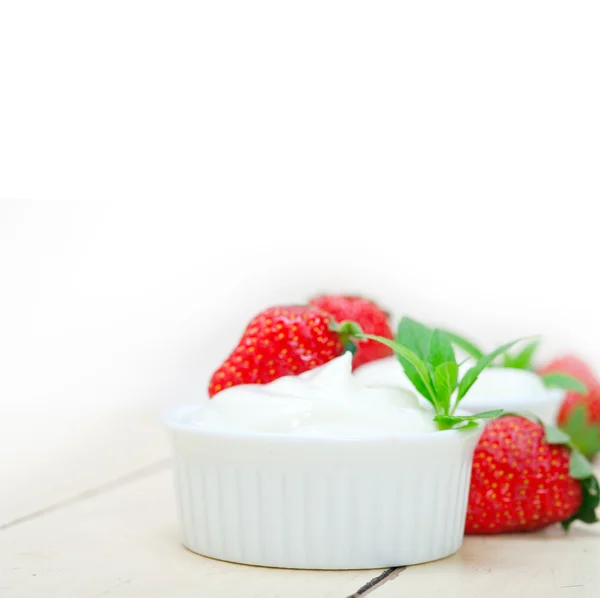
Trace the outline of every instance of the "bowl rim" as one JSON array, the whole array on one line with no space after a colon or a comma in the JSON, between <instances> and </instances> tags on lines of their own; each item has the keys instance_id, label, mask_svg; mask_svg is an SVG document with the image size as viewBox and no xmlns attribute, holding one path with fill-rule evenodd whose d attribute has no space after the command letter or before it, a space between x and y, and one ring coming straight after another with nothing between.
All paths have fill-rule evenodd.
<instances>
[{"instance_id":1,"label":"bowl rim","mask_svg":"<svg viewBox=\"0 0 600 598\"><path fill-rule=\"evenodd\" d=\"M161 413L160 420L163 426L169 430L207 439L240 441L249 440L267 443L324 445L349 446L363 445L367 446L378 445L398 445L402 443L427 444L444 444L458 440L467 443L472 437L480 435L486 423L481 420L477 422L478 426L467 430L440 430L431 432L411 433L403 433L393 436L389 434L357 437L344 437L298 436L282 433L261 432L248 430L207 429L186 421L186 417L199 410L208 407L209 404L190 403L169 408ZM469 415L471 414L460 409L460 414Z\"/></svg>"}]
</instances>

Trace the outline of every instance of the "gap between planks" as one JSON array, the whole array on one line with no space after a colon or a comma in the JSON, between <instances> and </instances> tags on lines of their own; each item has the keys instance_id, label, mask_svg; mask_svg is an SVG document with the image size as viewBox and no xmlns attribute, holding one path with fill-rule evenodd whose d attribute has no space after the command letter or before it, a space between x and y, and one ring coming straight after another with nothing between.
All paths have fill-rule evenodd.
<instances>
[{"instance_id":1,"label":"gap between planks","mask_svg":"<svg viewBox=\"0 0 600 598\"><path fill-rule=\"evenodd\" d=\"M397 567L393 567L388 569L368 582L347 598L362 598L388 581L395 579L398 575L406 569L406 566L401 566Z\"/></svg>"},{"instance_id":2,"label":"gap between planks","mask_svg":"<svg viewBox=\"0 0 600 598\"><path fill-rule=\"evenodd\" d=\"M112 490L145 478L165 470L170 466L171 460L167 458L146 466L123 475L112 480L68 498L59 501L49 506L43 508L0 525L0 531L2 531L26 522L67 507L81 501L103 494Z\"/></svg>"}]
</instances>

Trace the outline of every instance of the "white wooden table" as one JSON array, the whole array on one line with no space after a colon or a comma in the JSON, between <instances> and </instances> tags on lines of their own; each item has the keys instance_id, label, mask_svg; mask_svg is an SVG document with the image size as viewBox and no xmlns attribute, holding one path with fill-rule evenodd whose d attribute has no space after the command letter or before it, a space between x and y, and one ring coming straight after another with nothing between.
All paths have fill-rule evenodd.
<instances>
[{"instance_id":1,"label":"white wooden table","mask_svg":"<svg viewBox=\"0 0 600 598\"><path fill-rule=\"evenodd\" d=\"M508 595L530 598L598 596L600 585L600 527L575 526L567 536L558 526L538 534L478 538L469 536L458 555L434 563L390 571L381 570L332 572L281 570L236 565L201 557L184 549L178 542L167 443L152 414L132 414L127 425L117 426L107 418L78 438L66 453L38 437L37 449L19 459L1 458L0 529L0 598L94 598L104 596L115 598L275 598L373 596L380 598L400 596L413 598L435 596L447 598L477 596L492 598ZM13 446L9 430L5 430L0 450Z\"/></svg>"}]
</instances>

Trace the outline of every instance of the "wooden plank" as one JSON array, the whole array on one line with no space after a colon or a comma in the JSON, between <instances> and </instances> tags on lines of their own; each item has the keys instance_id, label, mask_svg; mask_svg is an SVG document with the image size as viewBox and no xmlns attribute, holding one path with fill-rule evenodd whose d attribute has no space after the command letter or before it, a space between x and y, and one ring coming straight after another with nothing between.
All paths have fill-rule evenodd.
<instances>
[{"instance_id":1,"label":"wooden plank","mask_svg":"<svg viewBox=\"0 0 600 598\"><path fill-rule=\"evenodd\" d=\"M112 598L210 598L255 597L304 598L308 596L342 598L353 594L382 571L300 571L243 566L205 558L187 551L178 542L174 501L170 471L164 471L25 522L0 532L0 595L4 598L46 598L50 596L75 596L82 598L108 596Z\"/></svg>"},{"instance_id":2,"label":"wooden plank","mask_svg":"<svg viewBox=\"0 0 600 598\"><path fill-rule=\"evenodd\" d=\"M575 524L569 533L565 534L558 525L535 534L521 534L480 537L468 536L459 554L437 562L408 568L400 575L390 580L377 591L377 598L408 596L412 598L430 597L459 598L482 596L489 598L503 598L507 596L534 598L543 598L576 596L580 598L597 596L600 585L600 524L586 526Z\"/></svg>"},{"instance_id":3,"label":"wooden plank","mask_svg":"<svg viewBox=\"0 0 600 598\"><path fill-rule=\"evenodd\" d=\"M114 481L168 458L169 448L166 437L157 420L156 412L137 410L122 410L120 414L98 410L91 416L81 405L65 413L58 410L35 413L14 410L11 414L11 425L3 428L0 443L5 458L0 460L0 477L3 487L11 490L0 492L0 527L40 510L77 496L81 493Z\"/></svg>"}]
</instances>

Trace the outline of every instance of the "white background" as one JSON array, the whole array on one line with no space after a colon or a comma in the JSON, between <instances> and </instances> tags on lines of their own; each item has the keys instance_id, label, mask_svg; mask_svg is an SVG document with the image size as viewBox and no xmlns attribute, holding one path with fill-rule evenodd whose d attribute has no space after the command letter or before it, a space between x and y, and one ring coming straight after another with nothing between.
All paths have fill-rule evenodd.
<instances>
[{"instance_id":1,"label":"white background","mask_svg":"<svg viewBox=\"0 0 600 598\"><path fill-rule=\"evenodd\" d=\"M84 455L94 433L101 430L110 451L112 417L154 416L164 406L202 397L208 373L229 350L252 313L271 302L298 302L320 290L360 291L380 300L397 315L407 314L467 332L487 346L524 335L543 334L545 356L573 349L600 366L598 299L598 224L596 212L600 188L600 11L596 2L227 2L31 2L20 0L0 3L0 197L5 199L0 210L0 435L5 470L27 454L39 456L36 472L26 471L16 484L23 488L59 467Z\"/></svg>"}]
</instances>

